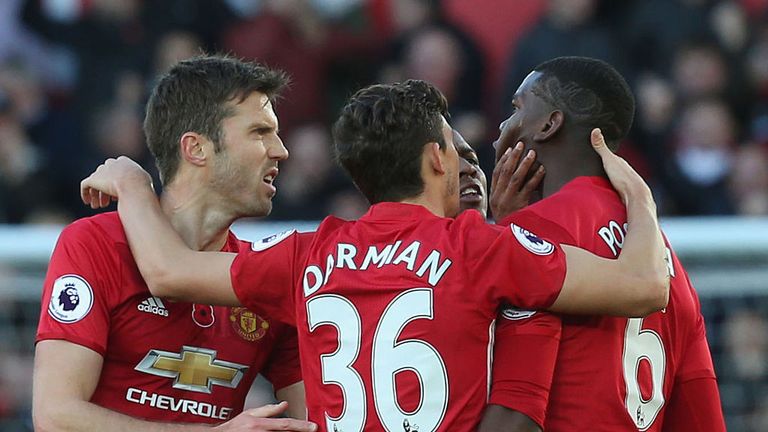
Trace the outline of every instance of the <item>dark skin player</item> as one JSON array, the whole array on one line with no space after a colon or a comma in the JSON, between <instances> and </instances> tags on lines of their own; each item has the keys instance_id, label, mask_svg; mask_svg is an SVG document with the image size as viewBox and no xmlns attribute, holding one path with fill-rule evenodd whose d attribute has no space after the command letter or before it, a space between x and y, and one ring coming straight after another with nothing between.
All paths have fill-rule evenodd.
<instances>
[{"instance_id":1,"label":"dark skin player","mask_svg":"<svg viewBox=\"0 0 768 432\"><path fill-rule=\"evenodd\" d=\"M491 202L496 203L494 207L494 215L500 219L512 212L526 206L530 201L533 194L538 190L545 173L543 166L539 166L534 170L530 170L535 163L535 152L531 151L523 158L523 143L518 143L497 166L493 173L492 182ZM455 147L460 157L460 205L461 211L473 209L479 211L483 216L487 216L489 196L487 190L487 181L485 173L480 167L478 158L476 153L464 139L458 131L454 130L453 135ZM529 431L539 431L538 425L527 416L517 411L506 410L504 417L505 424L511 430L524 432Z\"/></svg>"},{"instance_id":2,"label":"dark skin player","mask_svg":"<svg viewBox=\"0 0 768 432\"><path fill-rule=\"evenodd\" d=\"M510 150L507 158L496 166L492 179L492 190L489 198L487 183L487 178L480 166L477 154L474 150L465 140L458 131L453 130L454 145L460 157L460 205L461 211L472 209L479 211L483 216L487 216L489 200L498 204L494 208L494 215L498 220L512 212L528 205L532 197L539 188L545 172L543 167L539 166L535 171L531 169L535 163L535 152L530 152L522 158L524 146L520 143Z\"/></svg>"}]
</instances>

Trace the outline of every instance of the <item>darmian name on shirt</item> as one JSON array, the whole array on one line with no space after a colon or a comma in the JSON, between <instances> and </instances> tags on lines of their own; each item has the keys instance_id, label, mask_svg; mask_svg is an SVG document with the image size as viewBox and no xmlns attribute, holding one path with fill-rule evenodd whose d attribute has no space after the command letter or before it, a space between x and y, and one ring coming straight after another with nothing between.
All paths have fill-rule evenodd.
<instances>
[{"instance_id":1,"label":"darmian name on shirt","mask_svg":"<svg viewBox=\"0 0 768 432\"><path fill-rule=\"evenodd\" d=\"M449 269L452 263L450 259L444 257L440 251L433 249L428 252L421 249L421 242L415 240L403 248L402 241L398 240L381 248L372 245L365 250L359 250L354 244L338 243L335 252L327 255L324 265L311 264L306 267L303 273L303 288L305 297L309 297L328 283L334 269L346 269L356 271L365 271L372 267L381 268L385 266L401 266L414 273L417 277L422 278L433 287L437 285Z\"/></svg>"}]
</instances>

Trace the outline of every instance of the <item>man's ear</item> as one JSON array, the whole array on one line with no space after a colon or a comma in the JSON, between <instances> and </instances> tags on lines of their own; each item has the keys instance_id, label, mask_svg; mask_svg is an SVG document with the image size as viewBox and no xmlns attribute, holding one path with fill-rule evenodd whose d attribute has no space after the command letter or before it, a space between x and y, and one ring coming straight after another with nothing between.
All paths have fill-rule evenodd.
<instances>
[{"instance_id":1,"label":"man's ear","mask_svg":"<svg viewBox=\"0 0 768 432\"><path fill-rule=\"evenodd\" d=\"M212 151L212 143L200 134L193 132L188 132L183 134L180 140L180 152L182 159L196 166L205 166L207 161L207 156L210 151Z\"/></svg>"},{"instance_id":2,"label":"man's ear","mask_svg":"<svg viewBox=\"0 0 768 432\"><path fill-rule=\"evenodd\" d=\"M557 134L564 124L564 116L563 112L559 110L550 112L549 117L540 130L534 134L533 139L536 142L544 142L549 140Z\"/></svg>"},{"instance_id":3,"label":"man's ear","mask_svg":"<svg viewBox=\"0 0 768 432\"><path fill-rule=\"evenodd\" d=\"M422 156L424 160L428 161L429 166L434 173L441 174L445 174L446 160L445 162L446 153L437 142L431 142L424 146L424 151Z\"/></svg>"}]
</instances>

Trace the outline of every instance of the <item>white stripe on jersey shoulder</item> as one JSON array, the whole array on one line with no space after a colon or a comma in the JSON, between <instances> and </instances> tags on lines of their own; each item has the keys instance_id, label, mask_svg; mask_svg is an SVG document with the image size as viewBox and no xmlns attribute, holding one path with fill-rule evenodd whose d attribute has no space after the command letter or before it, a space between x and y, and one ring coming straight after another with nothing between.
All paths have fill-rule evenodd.
<instances>
[{"instance_id":1,"label":"white stripe on jersey shoulder","mask_svg":"<svg viewBox=\"0 0 768 432\"><path fill-rule=\"evenodd\" d=\"M536 314L536 311L528 310L524 310L513 308L504 308L501 313L502 317L509 320L521 320L529 318Z\"/></svg>"},{"instance_id":2,"label":"white stripe on jersey shoulder","mask_svg":"<svg viewBox=\"0 0 768 432\"><path fill-rule=\"evenodd\" d=\"M291 235L296 232L296 229L291 229L267 237L260 240L252 243L251 246L253 251L263 251L279 243L287 238Z\"/></svg>"}]
</instances>

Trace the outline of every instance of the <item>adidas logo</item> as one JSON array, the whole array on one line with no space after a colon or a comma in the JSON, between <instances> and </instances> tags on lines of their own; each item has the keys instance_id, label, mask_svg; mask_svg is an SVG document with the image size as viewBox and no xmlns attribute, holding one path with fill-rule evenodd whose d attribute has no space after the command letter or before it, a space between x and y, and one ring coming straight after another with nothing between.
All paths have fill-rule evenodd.
<instances>
[{"instance_id":1,"label":"adidas logo","mask_svg":"<svg viewBox=\"0 0 768 432\"><path fill-rule=\"evenodd\" d=\"M169 316L169 312L165 307L161 299L156 297L150 297L140 302L137 307L139 311L150 313L162 316L167 317Z\"/></svg>"}]
</instances>

